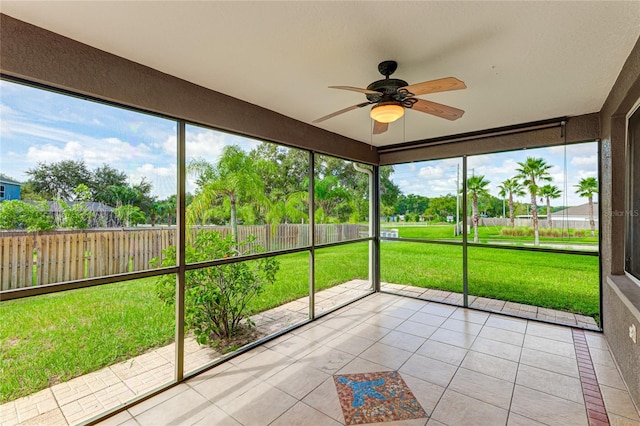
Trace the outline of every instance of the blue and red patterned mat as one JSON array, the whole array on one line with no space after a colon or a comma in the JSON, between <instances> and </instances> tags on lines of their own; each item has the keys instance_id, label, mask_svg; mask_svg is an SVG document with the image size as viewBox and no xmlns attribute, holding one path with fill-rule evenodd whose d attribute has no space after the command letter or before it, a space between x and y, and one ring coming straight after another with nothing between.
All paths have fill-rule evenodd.
<instances>
[{"instance_id":1,"label":"blue and red patterned mat","mask_svg":"<svg viewBox=\"0 0 640 426\"><path fill-rule=\"evenodd\" d=\"M405 382L397 371L381 372L339 375L334 375L334 381L336 386L346 425L396 421L429 417L421 406Z\"/></svg>"}]
</instances>

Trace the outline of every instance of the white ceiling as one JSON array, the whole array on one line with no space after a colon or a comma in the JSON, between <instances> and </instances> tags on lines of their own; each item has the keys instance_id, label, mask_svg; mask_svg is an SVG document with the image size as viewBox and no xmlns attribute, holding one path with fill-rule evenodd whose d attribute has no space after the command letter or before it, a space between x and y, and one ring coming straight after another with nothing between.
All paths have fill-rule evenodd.
<instances>
[{"instance_id":1,"label":"white ceiling","mask_svg":"<svg viewBox=\"0 0 640 426\"><path fill-rule=\"evenodd\" d=\"M404 79L410 84L451 76L464 80L469 89L421 97L466 110L464 117L453 122L410 110L384 134L372 136L368 107L349 112L319 124L324 129L378 146L504 126L560 116L598 112L640 33L640 2L307 2L61 1L28 2L2 0L0 9L3 13L192 82L278 112L307 123L332 112L366 100L363 94L326 88L331 84L363 87L381 78L376 65L383 60L394 59L400 64L393 77Z\"/></svg>"}]
</instances>

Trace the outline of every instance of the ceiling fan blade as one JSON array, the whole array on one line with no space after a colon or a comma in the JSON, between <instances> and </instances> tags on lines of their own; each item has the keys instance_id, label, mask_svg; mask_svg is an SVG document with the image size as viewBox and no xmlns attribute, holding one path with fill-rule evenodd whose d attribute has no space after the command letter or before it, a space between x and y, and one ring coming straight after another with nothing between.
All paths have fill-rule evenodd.
<instances>
[{"instance_id":1,"label":"ceiling fan blade","mask_svg":"<svg viewBox=\"0 0 640 426\"><path fill-rule=\"evenodd\" d=\"M405 90L413 94L414 96L432 93L455 90L465 89L466 87L465 83L454 77L449 77L440 79L409 85L399 89L400 90Z\"/></svg>"},{"instance_id":2,"label":"ceiling fan blade","mask_svg":"<svg viewBox=\"0 0 640 426\"><path fill-rule=\"evenodd\" d=\"M437 116L451 121L456 120L463 116L465 111L456 108L426 100L418 99L411 107L411 109Z\"/></svg>"},{"instance_id":3,"label":"ceiling fan blade","mask_svg":"<svg viewBox=\"0 0 640 426\"><path fill-rule=\"evenodd\" d=\"M380 134L386 132L388 129L388 123L382 123L374 120L373 133L374 134Z\"/></svg>"},{"instance_id":4,"label":"ceiling fan blade","mask_svg":"<svg viewBox=\"0 0 640 426\"><path fill-rule=\"evenodd\" d=\"M357 104L340 110L315 120L312 123L316 124L336 116L352 110L366 106L370 104L370 102L362 102L364 103Z\"/></svg>"},{"instance_id":5,"label":"ceiling fan blade","mask_svg":"<svg viewBox=\"0 0 640 426\"><path fill-rule=\"evenodd\" d=\"M375 94L382 95L382 93L376 91L365 89L349 86L329 86L329 88L330 88L353 91L366 94Z\"/></svg>"}]
</instances>

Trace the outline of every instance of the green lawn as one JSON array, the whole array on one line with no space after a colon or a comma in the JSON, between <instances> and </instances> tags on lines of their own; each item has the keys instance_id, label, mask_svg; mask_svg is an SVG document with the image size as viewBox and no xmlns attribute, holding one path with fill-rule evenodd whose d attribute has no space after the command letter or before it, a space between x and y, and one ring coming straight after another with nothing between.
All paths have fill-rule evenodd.
<instances>
[{"instance_id":1,"label":"green lawn","mask_svg":"<svg viewBox=\"0 0 640 426\"><path fill-rule=\"evenodd\" d=\"M0 329L0 404L140 354L151 348L165 345L173 339L174 330L173 307L163 305L155 295L155 279L149 278L59 293L0 303L3 325ZM473 294L598 316L598 257L514 251L469 247L469 291ZM462 292L461 247L444 245L401 242L383 242L381 253L382 280L388 282ZM368 243L357 243L316 250L316 288L320 290L352 279L367 277ZM252 314L308 295L309 253L297 253L277 257L281 263L276 282L249 305Z\"/></svg>"},{"instance_id":2,"label":"green lawn","mask_svg":"<svg viewBox=\"0 0 640 426\"><path fill-rule=\"evenodd\" d=\"M410 226L395 226L392 224L383 224L383 230L393 229L397 229L400 238L408 238L442 240L440 239L462 242L462 236L454 236L454 225L449 224ZM479 239L481 243L500 243L509 242L515 245L520 245L534 242L534 237L513 237L500 235L502 227L488 226L479 227ZM548 243L580 245L598 245L598 237L573 237L573 230L570 230L570 237L540 237L541 243ZM472 228L468 236L469 241L472 241L474 235Z\"/></svg>"}]
</instances>

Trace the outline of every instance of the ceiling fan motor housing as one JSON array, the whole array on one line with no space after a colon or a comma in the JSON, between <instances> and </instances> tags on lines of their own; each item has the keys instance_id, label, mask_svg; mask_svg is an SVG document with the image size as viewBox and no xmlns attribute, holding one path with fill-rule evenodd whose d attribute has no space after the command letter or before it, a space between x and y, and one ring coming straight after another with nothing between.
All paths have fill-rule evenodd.
<instances>
[{"instance_id":1,"label":"ceiling fan motor housing","mask_svg":"<svg viewBox=\"0 0 640 426\"><path fill-rule=\"evenodd\" d=\"M406 81L398 79L391 79L387 78L373 82L366 89L382 93L381 95L377 94L367 94L366 96L369 101L374 102L378 102L382 100L387 101L396 101L401 102L408 96L403 93L398 92L398 89L409 85Z\"/></svg>"}]
</instances>

